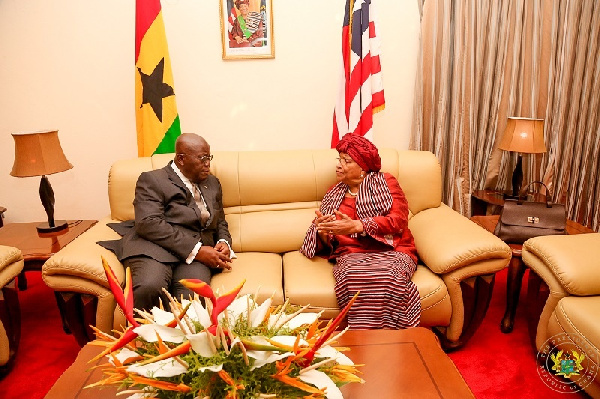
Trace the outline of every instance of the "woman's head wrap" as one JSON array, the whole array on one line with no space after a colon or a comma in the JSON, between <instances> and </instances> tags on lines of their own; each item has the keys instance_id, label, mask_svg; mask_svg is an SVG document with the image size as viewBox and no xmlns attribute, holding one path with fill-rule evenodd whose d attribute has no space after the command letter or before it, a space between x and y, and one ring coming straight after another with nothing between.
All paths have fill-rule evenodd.
<instances>
[{"instance_id":1,"label":"woman's head wrap","mask_svg":"<svg viewBox=\"0 0 600 399\"><path fill-rule=\"evenodd\" d=\"M239 10L240 5L244 4L249 5L249 0L235 0L235 4L236 8L238 8Z\"/></svg>"},{"instance_id":2,"label":"woman's head wrap","mask_svg":"<svg viewBox=\"0 0 600 399\"><path fill-rule=\"evenodd\" d=\"M345 134L336 147L336 151L346 153L363 169L368 172L372 171L377 172L381 169L381 159L377 147L364 137L356 134Z\"/></svg>"}]
</instances>

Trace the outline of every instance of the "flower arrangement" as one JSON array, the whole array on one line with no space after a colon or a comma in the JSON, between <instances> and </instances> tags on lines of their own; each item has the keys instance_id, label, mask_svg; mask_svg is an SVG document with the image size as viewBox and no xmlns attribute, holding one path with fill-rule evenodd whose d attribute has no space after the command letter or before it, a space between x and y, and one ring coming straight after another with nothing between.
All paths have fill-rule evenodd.
<instances>
[{"instance_id":1,"label":"flower arrangement","mask_svg":"<svg viewBox=\"0 0 600 399\"><path fill-rule=\"evenodd\" d=\"M217 296L207 284L198 280L180 280L183 284L200 296L190 301L178 301L169 295L169 311L155 307L149 312L135 310L140 317L134 318L133 299L130 269L126 270L125 290L121 288L110 266L102 259L104 269L112 292L130 325L117 338L96 329L97 339L92 343L106 347L94 360L107 355L109 362L97 367L104 367L102 379L86 388L116 385L128 399L157 398L171 399L256 398L343 398L339 387L350 382L363 382L353 362L341 352L346 349L330 347L346 330L336 333L336 329L352 304L354 299L344 308L338 317L320 329L319 313L305 313L306 307L291 309L286 305L274 307L270 298L258 305L255 295L238 295L245 281L230 292Z\"/></svg>"}]
</instances>

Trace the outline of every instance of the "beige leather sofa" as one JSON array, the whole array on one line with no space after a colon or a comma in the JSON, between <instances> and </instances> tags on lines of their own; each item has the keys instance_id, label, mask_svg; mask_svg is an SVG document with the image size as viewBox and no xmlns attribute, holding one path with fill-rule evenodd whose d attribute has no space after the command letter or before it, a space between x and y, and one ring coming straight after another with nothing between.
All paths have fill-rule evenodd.
<instances>
[{"instance_id":1,"label":"beige leather sofa","mask_svg":"<svg viewBox=\"0 0 600 399\"><path fill-rule=\"evenodd\" d=\"M537 237L524 242L521 259L549 286L548 295L542 310L536 332L535 343L537 350L546 351L554 344L558 348L570 353L575 343L580 354L584 349L587 357L582 363L584 369L579 375L570 377L577 385L585 387L586 392L594 398L600 398L600 374L599 369L600 349L600 232L589 234ZM568 340L555 339L567 336ZM529 305L534 307L535 301Z\"/></svg>"},{"instance_id":2,"label":"beige leather sofa","mask_svg":"<svg viewBox=\"0 0 600 399\"><path fill-rule=\"evenodd\" d=\"M12 247L0 245L0 377L4 375L9 370L17 350L20 339L20 309L15 281L15 277L20 273L24 265L23 257L19 249Z\"/></svg>"},{"instance_id":3,"label":"beige leather sofa","mask_svg":"<svg viewBox=\"0 0 600 399\"><path fill-rule=\"evenodd\" d=\"M335 182L336 150L299 150L297 151L215 152L211 168L222 184L225 211L233 241L233 248L238 257L233 264L233 272L215 276L211 286L225 290L231 289L245 278L244 293L259 293L261 300L273 295L275 303L282 304L286 298L293 305L310 304L313 310L324 310L324 317L334 317L338 312L331 264L321 258L309 260L298 252L306 231L325 192ZM486 312L493 285L494 273L507 266L511 255L510 248L495 236L441 203L441 170L436 158L429 152L387 150L381 150L383 169L398 177L407 197L411 214L410 224L421 261L413 278L419 290L422 303L422 326L435 327L447 348L457 347L472 335ZM142 171L163 167L174 155L167 154L115 162L111 169L108 184L111 215L101 221L47 261L43 268L44 281L52 288L63 293L71 330L81 344L92 337L91 331L82 327L91 323L106 332L123 322L122 317L113 317L115 304L102 269L100 257L105 256L121 281L124 274L123 267L112 253L98 246L96 241L119 238L105 223L134 218L133 201L136 179Z\"/></svg>"}]
</instances>

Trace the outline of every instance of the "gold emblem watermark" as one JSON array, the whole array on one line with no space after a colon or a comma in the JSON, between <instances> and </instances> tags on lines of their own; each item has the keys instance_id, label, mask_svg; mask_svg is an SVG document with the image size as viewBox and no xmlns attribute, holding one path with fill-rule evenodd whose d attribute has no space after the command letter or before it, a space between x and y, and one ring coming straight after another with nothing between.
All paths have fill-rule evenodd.
<instances>
[{"instance_id":1,"label":"gold emblem watermark","mask_svg":"<svg viewBox=\"0 0 600 399\"><path fill-rule=\"evenodd\" d=\"M538 364L537 368L538 374L544 383L551 389L557 392L564 393L574 393L582 390L590 384L595 379L598 372L598 366L599 362L598 355L590 343L581 335L574 333L567 334L561 333L551 337L545 341L537 354L537 358Z\"/></svg>"}]
</instances>

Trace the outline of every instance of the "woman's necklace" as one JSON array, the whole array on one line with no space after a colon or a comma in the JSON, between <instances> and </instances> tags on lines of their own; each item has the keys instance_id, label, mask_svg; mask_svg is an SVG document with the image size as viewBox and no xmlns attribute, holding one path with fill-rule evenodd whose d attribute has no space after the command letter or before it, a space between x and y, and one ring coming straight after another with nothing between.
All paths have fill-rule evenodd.
<instances>
[{"instance_id":1,"label":"woman's necklace","mask_svg":"<svg viewBox=\"0 0 600 399\"><path fill-rule=\"evenodd\" d=\"M352 197L356 197L358 195L358 191L355 193L351 192L350 188L348 186L348 191L347 189L348 194L352 196Z\"/></svg>"}]
</instances>

